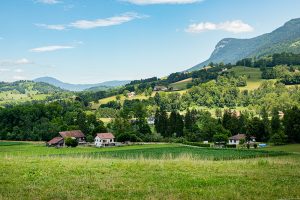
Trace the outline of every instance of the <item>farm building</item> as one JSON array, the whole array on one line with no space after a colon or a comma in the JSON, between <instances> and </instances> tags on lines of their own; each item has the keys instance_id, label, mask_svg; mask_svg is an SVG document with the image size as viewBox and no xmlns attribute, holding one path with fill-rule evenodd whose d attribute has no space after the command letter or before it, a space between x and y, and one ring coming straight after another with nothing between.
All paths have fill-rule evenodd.
<instances>
[{"instance_id":1,"label":"farm building","mask_svg":"<svg viewBox=\"0 0 300 200\"><path fill-rule=\"evenodd\" d=\"M65 144L64 142L65 138L73 138L77 140L79 145L82 144L86 144L86 138L84 134L83 134L81 130L73 130L71 131L67 131L59 132L60 136L61 137L56 137L51 140L48 143L47 141L47 146L58 146L56 147L64 146Z\"/></svg>"},{"instance_id":2,"label":"farm building","mask_svg":"<svg viewBox=\"0 0 300 200\"><path fill-rule=\"evenodd\" d=\"M147 119L147 123L150 125L154 125L155 123L155 118L154 117L150 117Z\"/></svg>"},{"instance_id":3,"label":"farm building","mask_svg":"<svg viewBox=\"0 0 300 200\"><path fill-rule=\"evenodd\" d=\"M238 134L236 135L235 135L231 137L229 137L229 141L228 144L233 145L238 145L242 139L245 140L246 140L246 135L244 134ZM249 143L250 142L255 142L255 137L251 136L250 139Z\"/></svg>"},{"instance_id":4,"label":"farm building","mask_svg":"<svg viewBox=\"0 0 300 200\"><path fill-rule=\"evenodd\" d=\"M115 144L114 138L115 140L115 138L113 134L111 133L98 133L96 137L95 138L95 146L97 147L110 146L114 146Z\"/></svg>"},{"instance_id":5,"label":"farm building","mask_svg":"<svg viewBox=\"0 0 300 200\"><path fill-rule=\"evenodd\" d=\"M56 137L54 138L48 142L47 141L47 146L51 146L60 147L64 146L64 139L61 137Z\"/></svg>"},{"instance_id":6,"label":"farm building","mask_svg":"<svg viewBox=\"0 0 300 200\"><path fill-rule=\"evenodd\" d=\"M130 92L128 93L127 94L128 98L132 98L136 96L136 93L134 92Z\"/></svg>"},{"instance_id":7,"label":"farm building","mask_svg":"<svg viewBox=\"0 0 300 200\"><path fill-rule=\"evenodd\" d=\"M64 139L69 137L71 138L75 138L78 142L79 146L81 144L85 144L86 142L85 136L82 132L81 130L74 130L72 131L65 131L59 132L60 136L64 138Z\"/></svg>"},{"instance_id":8,"label":"farm building","mask_svg":"<svg viewBox=\"0 0 300 200\"><path fill-rule=\"evenodd\" d=\"M166 91L169 89L167 87L163 86L155 86L154 89L154 91Z\"/></svg>"}]
</instances>

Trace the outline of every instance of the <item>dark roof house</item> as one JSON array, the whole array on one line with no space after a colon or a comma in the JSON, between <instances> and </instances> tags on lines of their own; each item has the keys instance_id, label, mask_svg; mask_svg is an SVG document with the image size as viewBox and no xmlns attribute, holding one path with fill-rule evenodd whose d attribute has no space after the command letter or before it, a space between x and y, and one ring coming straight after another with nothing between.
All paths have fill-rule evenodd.
<instances>
[{"instance_id":1,"label":"dark roof house","mask_svg":"<svg viewBox=\"0 0 300 200\"><path fill-rule=\"evenodd\" d=\"M227 139L231 140L237 140L246 139L246 135L244 134L239 134L232 136Z\"/></svg>"},{"instance_id":2,"label":"dark roof house","mask_svg":"<svg viewBox=\"0 0 300 200\"><path fill-rule=\"evenodd\" d=\"M102 139L113 139L116 137L111 133L98 133L97 136L98 137Z\"/></svg>"},{"instance_id":3,"label":"dark roof house","mask_svg":"<svg viewBox=\"0 0 300 200\"><path fill-rule=\"evenodd\" d=\"M54 138L46 143L48 144L46 145L51 146L63 146L64 142L64 139L61 137L56 137Z\"/></svg>"},{"instance_id":4,"label":"dark roof house","mask_svg":"<svg viewBox=\"0 0 300 200\"><path fill-rule=\"evenodd\" d=\"M80 138L84 138L85 136L82 132L81 130L73 130L71 131L67 131L59 132L59 133L63 138L70 137Z\"/></svg>"},{"instance_id":5,"label":"dark roof house","mask_svg":"<svg viewBox=\"0 0 300 200\"><path fill-rule=\"evenodd\" d=\"M70 137L72 138L76 138L79 144L85 144L86 142L86 138L84 134L83 134L81 130L73 130L71 131L67 131L59 132L60 135L64 138Z\"/></svg>"}]
</instances>

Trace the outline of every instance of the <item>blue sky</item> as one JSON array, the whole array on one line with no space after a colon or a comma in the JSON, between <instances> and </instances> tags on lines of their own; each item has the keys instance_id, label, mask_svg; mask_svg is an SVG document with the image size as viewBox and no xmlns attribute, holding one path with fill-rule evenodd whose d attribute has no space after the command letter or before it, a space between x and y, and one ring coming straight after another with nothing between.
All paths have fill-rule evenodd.
<instances>
[{"instance_id":1,"label":"blue sky","mask_svg":"<svg viewBox=\"0 0 300 200\"><path fill-rule=\"evenodd\" d=\"M94 83L112 80L128 80L167 75L173 72L185 70L207 59L218 41L225 37L247 38L270 32L290 19L300 17L300 0L96 0L2 0L0 8L0 81L15 81L21 79L31 79L43 76L51 76L70 83Z\"/></svg>"}]
</instances>

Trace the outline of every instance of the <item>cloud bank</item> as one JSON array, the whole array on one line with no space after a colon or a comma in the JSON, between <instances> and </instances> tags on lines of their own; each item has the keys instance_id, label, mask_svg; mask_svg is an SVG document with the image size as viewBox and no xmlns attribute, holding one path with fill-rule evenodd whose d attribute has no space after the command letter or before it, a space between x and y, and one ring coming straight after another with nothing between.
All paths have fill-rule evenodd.
<instances>
[{"instance_id":1,"label":"cloud bank","mask_svg":"<svg viewBox=\"0 0 300 200\"><path fill-rule=\"evenodd\" d=\"M120 15L107 18L92 20L78 20L69 24L65 25L61 24L52 25L42 24L35 24L35 25L46 29L57 30L65 30L69 28L82 29L91 29L101 27L105 27L119 25L136 19L140 19L148 16L142 15L140 15L136 13L125 13Z\"/></svg>"},{"instance_id":2,"label":"cloud bank","mask_svg":"<svg viewBox=\"0 0 300 200\"><path fill-rule=\"evenodd\" d=\"M56 4L61 3L61 1L55 0L38 0L35 2L46 4Z\"/></svg>"},{"instance_id":3,"label":"cloud bank","mask_svg":"<svg viewBox=\"0 0 300 200\"><path fill-rule=\"evenodd\" d=\"M24 65L33 64L33 62L25 58L21 58L23 59L13 60L4 60L0 61L0 67L4 67L19 66Z\"/></svg>"},{"instance_id":4,"label":"cloud bank","mask_svg":"<svg viewBox=\"0 0 300 200\"><path fill-rule=\"evenodd\" d=\"M193 33L200 33L208 31L213 31L220 30L229 32L237 34L238 33L251 32L255 29L254 28L240 20L235 20L231 21L228 21L217 24L209 22L194 23L194 24L189 25L187 29L185 29L186 32Z\"/></svg>"},{"instance_id":5,"label":"cloud bank","mask_svg":"<svg viewBox=\"0 0 300 200\"><path fill-rule=\"evenodd\" d=\"M73 46L68 46L58 45L55 45L51 46L47 46L35 48L29 50L29 51L37 53L44 52L49 52L65 49L71 49L75 47Z\"/></svg>"}]
</instances>

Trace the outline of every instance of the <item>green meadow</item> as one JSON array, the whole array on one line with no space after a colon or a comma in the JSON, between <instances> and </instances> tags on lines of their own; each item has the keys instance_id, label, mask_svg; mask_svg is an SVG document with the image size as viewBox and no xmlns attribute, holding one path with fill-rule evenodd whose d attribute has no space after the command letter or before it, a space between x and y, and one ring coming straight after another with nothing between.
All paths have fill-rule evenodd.
<instances>
[{"instance_id":1,"label":"green meadow","mask_svg":"<svg viewBox=\"0 0 300 200\"><path fill-rule=\"evenodd\" d=\"M46 148L43 143L0 142L0 199L291 199L300 198L300 154L292 153L296 147L287 148L288 153L281 150L276 151L271 148L264 150L207 149L184 146L176 144L153 144L106 148L83 147L73 148Z\"/></svg>"}]
</instances>

